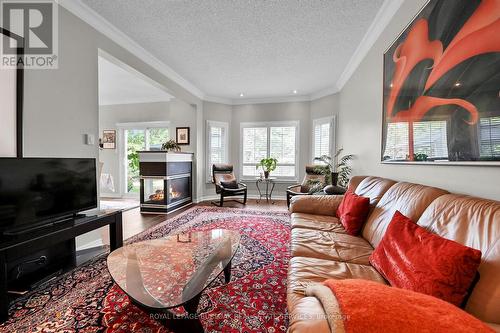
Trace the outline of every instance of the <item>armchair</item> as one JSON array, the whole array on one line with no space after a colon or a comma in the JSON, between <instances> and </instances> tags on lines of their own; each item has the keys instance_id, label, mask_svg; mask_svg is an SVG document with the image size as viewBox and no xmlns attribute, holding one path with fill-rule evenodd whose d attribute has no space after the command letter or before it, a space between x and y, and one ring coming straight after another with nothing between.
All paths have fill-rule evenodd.
<instances>
[{"instance_id":1,"label":"armchair","mask_svg":"<svg viewBox=\"0 0 500 333\"><path fill-rule=\"evenodd\" d=\"M243 202L238 200L233 199L228 201L234 201L245 205L247 200L247 188L246 184L237 181L233 171L233 165L227 164L214 164L212 167L212 171L213 181L215 185L216 193L220 195L220 201L212 201L212 205L213 204L217 206L222 207L224 203L224 198L229 197L239 196L243 195Z\"/></svg>"},{"instance_id":2,"label":"armchair","mask_svg":"<svg viewBox=\"0 0 500 333\"><path fill-rule=\"evenodd\" d=\"M287 206L290 207L290 203L291 197L298 195L308 195L311 189L314 185L311 184L311 181L317 181L321 184L317 187L323 188L326 184L326 176L318 169L319 165L306 165L306 173L304 178L301 184L297 184L288 186L286 193L287 201Z\"/></svg>"}]
</instances>

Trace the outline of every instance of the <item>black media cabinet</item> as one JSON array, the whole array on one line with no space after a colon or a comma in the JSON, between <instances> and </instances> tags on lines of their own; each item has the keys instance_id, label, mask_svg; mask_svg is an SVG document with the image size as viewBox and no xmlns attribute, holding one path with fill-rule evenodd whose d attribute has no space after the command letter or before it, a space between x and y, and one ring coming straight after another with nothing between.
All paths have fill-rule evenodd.
<instances>
[{"instance_id":1,"label":"black media cabinet","mask_svg":"<svg viewBox=\"0 0 500 333\"><path fill-rule=\"evenodd\" d=\"M91 216L78 216L63 223L54 225L15 235L7 236L0 236L0 321L7 321L10 300L9 293L9 267L15 262L23 258L28 258L35 253L51 248L55 248L59 251L64 250L68 251L61 264L65 269L75 267L76 261L75 237L107 225L109 225L110 249L112 251L123 245L122 217L121 211L101 211L97 215Z\"/></svg>"}]
</instances>

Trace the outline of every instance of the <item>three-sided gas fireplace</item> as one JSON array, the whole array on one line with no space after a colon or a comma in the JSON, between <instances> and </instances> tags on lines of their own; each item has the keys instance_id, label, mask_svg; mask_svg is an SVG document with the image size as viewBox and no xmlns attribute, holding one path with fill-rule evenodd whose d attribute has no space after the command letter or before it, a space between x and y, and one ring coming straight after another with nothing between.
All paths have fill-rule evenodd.
<instances>
[{"instance_id":1,"label":"three-sided gas fireplace","mask_svg":"<svg viewBox=\"0 0 500 333\"><path fill-rule=\"evenodd\" d=\"M140 182L140 209L141 213L165 214L172 211L188 205L192 202L192 171L193 153L169 153L162 151L140 151L139 156Z\"/></svg>"}]
</instances>

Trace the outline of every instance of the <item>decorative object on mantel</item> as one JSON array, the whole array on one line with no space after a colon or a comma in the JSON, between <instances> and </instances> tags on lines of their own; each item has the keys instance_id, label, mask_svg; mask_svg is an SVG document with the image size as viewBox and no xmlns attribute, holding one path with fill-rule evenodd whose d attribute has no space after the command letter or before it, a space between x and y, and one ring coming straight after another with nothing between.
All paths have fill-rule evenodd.
<instances>
[{"instance_id":1,"label":"decorative object on mantel","mask_svg":"<svg viewBox=\"0 0 500 333\"><path fill-rule=\"evenodd\" d=\"M179 145L189 145L190 143L190 128L188 127L176 127L176 143Z\"/></svg>"},{"instance_id":2,"label":"decorative object on mantel","mask_svg":"<svg viewBox=\"0 0 500 333\"><path fill-rule=\"evenodd\" d=\"M103 130L103 135L102 139L99 139L99 144L100 148L105 149L116 149L116 130Z\"/></svg>"},{"instance_id":3,"label":"decorative object on mantel","mask_svg":"<svg viewBox=\"0 0 500 333\"><path fill-rule=\"evenodd\" d=\"M262 167L264 174L265 179L269 178L269 174L276 169L278 161L277 160L277 159L269 157L270 158L265 158L261 160L259 164L256 165L256 169L259 169L257 168Z\"/></svg>"},{"instance_id":4,"label":"decorative object on mantel","mask_svg":"<svg viewBox=\"0 0 500 333\"><path fill-rule=\"evenodd\" d=\"M339 186L343 188L347 187L352 169L350 165L350 161L354 158L354 155L350 154L340 157L343 151L343 148L339 148L336 152L333 158L327 155L323 155L319 157L314 158L315 161L320 161L324 163L324 165L318 165L317 167L318 171L326 176L328 181L334 186Z\"/></svg>"},{"instance_id":5,"label":"decorative object on mantel","mask_svg":"<svg viewBox=\"0 0 500 333\"><path fill-rule=\"evenodd\" d=\"M500 1L462 1L430 0L384 54L384 80L382 148L382 162L409 162L423 164L437 164L500 165L500 109L499 105L500 69L500 44L497 37L500 33Z\"/></svg>"},{"instance_id":6,"label":"decorative object on mantel","mask_svg":"<svg viewBox=\"0 0 500 333\"><path fill-rule=\"evenodd\" d=\"M165 150L169 152L179 152L181 151L181 147L179 145L175 140L172 139L162 144L162 150Z\"/></svg>"}]
</instances>

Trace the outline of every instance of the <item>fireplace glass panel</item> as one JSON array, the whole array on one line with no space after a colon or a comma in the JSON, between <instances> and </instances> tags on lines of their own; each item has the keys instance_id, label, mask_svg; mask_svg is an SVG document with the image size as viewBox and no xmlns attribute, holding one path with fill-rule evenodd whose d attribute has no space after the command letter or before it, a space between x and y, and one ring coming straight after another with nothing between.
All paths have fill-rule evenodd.
<instances>
[{"instance_id":1,"label":"fireplace glass panel","mask_svg":"<svg viewBox=\"0 0 500 333\"><path fill-rule=\"evenodd\" d=\"M165 205L164 186L164 180L162 179L144 178L144 203L148 204Z\"/></svg>"},{"instance_id":2,"label":"fireplace glass panel","mask_svg":"<svg viewBox=\"0 0 500 333\"><path fill-rule=\"evenodd\" d=\"M178 202L191 197L190 188L190 178L188 177L182 178L172 179L167 182L168 193L167 200L167 205L174 205Z\"/></svg>"}]
</instances>

